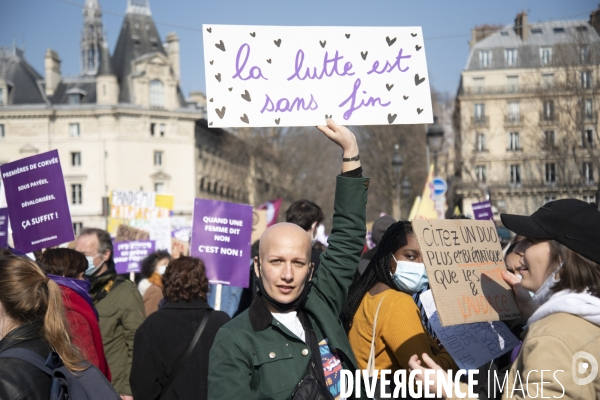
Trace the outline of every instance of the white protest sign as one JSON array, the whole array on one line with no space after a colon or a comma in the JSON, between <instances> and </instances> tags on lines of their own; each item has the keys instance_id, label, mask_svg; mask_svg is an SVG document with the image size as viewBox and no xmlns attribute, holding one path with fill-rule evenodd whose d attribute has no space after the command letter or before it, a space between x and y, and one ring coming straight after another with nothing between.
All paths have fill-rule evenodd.
<instances>
[{"instance_id":1,"label":"white protest sign","mask_svg":"<svg viewBox=\"0 0 600 400\"><path fill-rule=\"evenodd\" d=\"M207 102L207 117L211 127L311 126L324 124L327 115L343 125L421 124L433 122L432 106L422 30L418 27L311 27L269 26L203 25L203 33Z\"/></svg>"},{"instance_id":2,"label":"white protest sign","mask_svg":"<svg viewBox=\"0 0 600 400\"><path fill-rule=\"evenodd\" d=\"M503 322L499 321L453 325L445 328L441 325L431 290L427 290L420 295L420 299L433 330L460 369L476 369L494 359L511 350L519 344L518 339Z\"/></svg>"}]
</instances>

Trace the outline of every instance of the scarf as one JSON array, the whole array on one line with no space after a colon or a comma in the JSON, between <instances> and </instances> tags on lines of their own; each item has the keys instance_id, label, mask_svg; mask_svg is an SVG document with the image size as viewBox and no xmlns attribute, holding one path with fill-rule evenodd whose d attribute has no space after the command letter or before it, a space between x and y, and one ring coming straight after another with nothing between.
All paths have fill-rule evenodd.
<instances>
[{"instance_id":1,"label":"scarf","mask_svg":"<svg viewBox=\"0 0 600 400\"><path fill-rule=\"evenodd\" d=\"M91 283L87 281L73 278L70 278L48 274L48 278L52 279L55 282L60 286L66 287L72 290L76 293L88 303L93 310L95 314L98 320L98 313L93 304L92 299L89 293L91 288Z\"/></svg>"},{"instance_id":2,"label":"scarf","mask_svg":"<svg viewBox=\"0 0 600 400\"><path fill-rule=\"evenodd\" d=\"M148 278L148 281L154 285L159 286L157 287L163 288L162 277L163 276L159 274L155 272L154 272L151 277Z\"/></svg>"}]
</instances>

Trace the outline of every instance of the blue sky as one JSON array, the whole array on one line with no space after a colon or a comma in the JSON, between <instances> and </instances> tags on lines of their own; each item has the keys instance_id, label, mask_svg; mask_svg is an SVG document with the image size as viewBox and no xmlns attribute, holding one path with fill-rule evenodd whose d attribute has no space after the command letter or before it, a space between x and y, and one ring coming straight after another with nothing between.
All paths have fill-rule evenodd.
<instances>
[{"instance_id":1,"label":"blue sky","mask_svg":"<svg viewBox=\"0 0 600 400\"><path fill-rule=\"evenodd\" d=\"M588 19L591 11L597 7L597 0L456 0L452 1L402 0L370 0L366 1L314 0L291 1L287 0L150 0L150 6L162 40L171 31L177 32L181 45L181 67L182 89L186 95L191 91L205 89L201 24L206 23L214 24L336 26L423 26L431 84L438 91L455 93L468 53L471 28L481 24L512 24L517 13L526 10L531 22L555 19ZM84 0L0 0L0 46L10 46L13 42L26 49L25 57L43 76L43 58L47 47L57 51L62 60L62 75L75 75L79 73L79 46ZM128 0L99 0L103 13L103 20L111 53L116 43ZM79 7L61 1L81 5Z\"/></svg>"}]
</instances>

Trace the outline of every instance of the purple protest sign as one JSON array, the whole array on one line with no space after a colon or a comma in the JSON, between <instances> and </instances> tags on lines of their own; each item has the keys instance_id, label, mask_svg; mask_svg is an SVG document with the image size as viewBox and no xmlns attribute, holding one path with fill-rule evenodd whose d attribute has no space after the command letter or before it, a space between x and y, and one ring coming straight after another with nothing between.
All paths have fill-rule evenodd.
<instances>
[{"instance_id":1,"label":"purple protest sign","mask_svg":"<svg viewBox=\"0 0 600 400\"><path fill-rule=\"evenodd\" d=\"M211 283L223 284L241 287L249 287L249 266L252 225L252 206L202 199L195 199L190 250L191 255L202 259L205 264L207 277Z\"/></svg>"},{"instance_id":2,"label":"purple protest sign","mask_svg":"<svg viewBox=\"0 0 600 400\"><path fill-rule=\"evenodd\" d=\"M137 273L141 271L141 261L147 256L155 251L155 241L147 240L149 241L133 241L117 242L113 244L114 251L114 255L113 259L115 263L115 268L118 274L132 273L131 272Z\"/></svg>"},{"instance_id":3,"label":"purple protest sign","mask_svg":"<svg viewBox=\"0 0 600 400\"><path fill-rule=\"evenodd\" d=\"M472 204L472 208L474 213L474 220L493 220L493 213L490 201L484 201L482 202Z\"/></svg>"},{"instance_id":4,"label":"purple protest sign","mask_svg":"<svg viewBox=\"0 0 600 400\"><path fill-rule=\"evenodd\" d=\"M8 212L7 208L0 208L0 248L6 248L8 245Z\"/></svg>"},{"instance_id":5,"label":"purple protest sign","mask_svg":"<svg viewBox=\"0 0 600 400\"><path fill-rule=\"evenodd\" d=\"M0 171L5 187L5 192L15 248L23 252L29 252L57 245L74 240L74 235L62 171L57 149L48 152L25 158L0 166Z\"/></svg>"}]
</instances>

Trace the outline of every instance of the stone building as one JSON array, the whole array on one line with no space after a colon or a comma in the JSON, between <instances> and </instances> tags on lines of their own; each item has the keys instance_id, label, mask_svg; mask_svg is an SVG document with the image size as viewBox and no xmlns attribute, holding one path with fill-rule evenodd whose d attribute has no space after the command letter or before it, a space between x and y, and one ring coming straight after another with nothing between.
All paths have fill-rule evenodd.
<instances>
[{"instance_id":1,"label":"stone building","mask_svg":"<svg viewBox=\"0 0 600 400\"><path fill-rule=\"evenodd\" d=\"M190 221L195 197L201 197L252 204L255 198L253 166L256 162L242 141L225 131L208 129L204 119L205 101L183 99L180 83L179 39L175 33L169 33L163 43L160 38L147 0L128 0L127 9L113 54L109 53L102 23L102 14L98 0L86 0L83 12L83 26L81 42L81 74L71 77L62 75L60 56L50 48L44 56L44 77L31 67L22 51L16 47L0 49L0 164L58 148L75 232L83 226L105 227L106 218L103 214L103 198L107 198L112 190L130 190L151 191L174 195L174 214Z\"/></svg>"},{"instance_id":2,"label":"stone building","mask_svg":"<svg viewBox=\"0 0 600 400\"><path fill-rule=\"evenodd\" d=\"M600 162L597 109L599 104L600 24L600 9L591 13L590 20L529 23L525 11L516 17L514 25L504 26L482 26L473 30L471 47L455 101L453 123L456 134L455 149L455 172L453 194L457 204L469 215L471 204L489 197L499 212L530 214L546 202L557 199L571 197L595 203L598 184Z\"/></svg>"}]
</instances>

